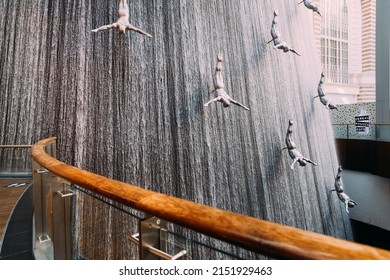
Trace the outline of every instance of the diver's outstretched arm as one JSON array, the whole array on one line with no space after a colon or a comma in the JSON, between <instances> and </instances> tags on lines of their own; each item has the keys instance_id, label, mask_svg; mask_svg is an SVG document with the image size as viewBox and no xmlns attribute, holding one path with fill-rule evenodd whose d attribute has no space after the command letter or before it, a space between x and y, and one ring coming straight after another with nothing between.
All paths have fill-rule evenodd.
<instances>
[{"instance_id":1,"label":"diver's outstretched arm","mask_svg":"<svg viewBox=\"0 0 390 280\"><path fill-rule=\"evenodd\" d=\"M150 34L143 31L142 30L137 28L130 24L128 25L126 25L126 29L128 29L135 32L139 33L148 37L152 37L152 35L150 35Z\"/></svg>"},{"instance_id":2,"label":"diver's outstretched arm","mask_svg":"<svg viewBox=\"0 0 390 280\"><path fill-rule=\"evenodd\" d=\"M117 23L115 23L108 25L104 25L98 28L91 30L92 32L96 32L105 30L113 28L117 28Z\"/></svg>"},{"instance_id":3,"label":"diver's outstretched arm","mask_svg":"<svg viewBox=\"0 0 390 280\"><path fill-rule=\"evenodd\" d=\"M232 100L229 101L232 102L232 103L241 107L244 108L244 109L249 111L250 109L242 104L232 99Z\"/></svg>"},{"instance_id":4,"label":"diver's outstretched arm","mask_svg":"<svg viewBox=\"0 0 390 280\"><path fill-rule=\"evenodd\" d=\"M221 98L222 97L217 97L204 104L205 108L206 107L210 104L214 102L216 102L220 100Z\"/></svg>"},{"instance_id":5,"label":"diver's outstretched arm","mask_svg":"<svg viewBox=\"0 0 390 280\"><path fill-rule=\"evenodd\" d=\"M275 39L274 38L269 41L266 43L268 44L274 41Z\"/></svg>"},{"instance_id":6,"label":"diver's outstretched arm","mask_svg":"<svg viewBox=\"0 0 390 280\"><path fill-rule=\"evenodd\" d=\"M345 203L346 207L346 212L349 213L348 206L348 201L346 199Z\"/></svg>"},{"instance_id":7,"label":"diver's outstretched arm","mask_svg":"<svg viewBox=\"0 0 390 280\"><path fill-rule=\"evenodd\" d=\"M309 159L307 158L302 158L307 162L313 164L315 166L317 166L317 164Z\"/></svg>"},{"instance_id":8,"label":"diver's outstretched arm","mask_svg":"<svg viewBox=\"0 0 390 280\"><path fill-rule=\"evenodd\" d=\"M291 166L289 167L292 169L294 169L294 164L300 159L296 158L295 158Z\"/></svg>"},{"instance_id":9,"label":"diver's outstretched arm","mask_svg":"<svg viewBox=\"0 0 390 280\"><path fill-rule=\"evenodd\" d=\"M299 56L301 56L299 53L292 49L289 49L289 50Z\"/></svg>"},{"instance_id":10,"label":"diver's outstretched arm","mask_svg":"<svg viewBox=\"0 0 390 280\"><path fill-rule=\"evenodd\" d=\"M283 42L279 44L273 46L274 49L276 49L282 46L283 46L284 43Z\"/></svg>"}]
</instances>

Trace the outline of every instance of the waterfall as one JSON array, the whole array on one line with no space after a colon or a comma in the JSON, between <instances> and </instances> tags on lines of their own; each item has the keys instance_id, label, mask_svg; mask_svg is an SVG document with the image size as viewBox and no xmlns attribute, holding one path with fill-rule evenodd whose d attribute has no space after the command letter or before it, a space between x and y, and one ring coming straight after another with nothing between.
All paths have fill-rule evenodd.
<instances>
[{"instance_id":1,"label":"waterfall","mask_svg":"<svg viewBox=\"0 0 390 280\"><path fill-rule=\"evenodd\" d=\"M3 112L0 122L0 143L27 144L51 136L58 137L58 157L62 161L93 172L148 189L243 214L344 239L352 239L351 227L345 209L332 190L338 162L329 112L315 97L322 70L315 45L312 27L314 14L296 1L284 0L129 0L131 24L151 34L152 38L128 31L124 35L113 29L95 33L90 30L117 21L118 1L94 0L11 0L0 0L0 106ZM103 233L94 230L96 244L103 246L127 237L133 230L122 226L115 210L101 210L97 203L80 194L77 199L75 219L81 224L76 233L78 239L89 234L81 232L92 222L103 229ZM215 67L219 52L224 56L222 72L226 91L234 99L249 107L250 112L234 105L224 108L220 102L202 106L213 97ZM292 161L284 147L289 118L294 121L293 136L299 150L319 165L290 168ZM274 9L278 11L278 26L285 41L302 56L274 49L269 42ZM124 258L127 244L119 244L123 248L117 250L100 248L95 258ZM105 218L96 218L98 212Z\"/></svg>"}]
</instances>

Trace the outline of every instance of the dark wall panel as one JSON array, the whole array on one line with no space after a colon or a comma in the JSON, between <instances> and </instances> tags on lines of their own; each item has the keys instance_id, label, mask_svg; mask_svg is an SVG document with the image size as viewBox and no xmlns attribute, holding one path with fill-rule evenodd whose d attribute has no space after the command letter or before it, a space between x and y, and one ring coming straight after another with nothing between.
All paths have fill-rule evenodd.
<instances>
[{"instance_id":1,"label":"dark wall panel","mask_svg":"<svg viewBox=\"0 0 390 280\"><path fill-rule=\"evenodd\" d=\"M383 177L390 178L390 142L386 142L366 140L346 139L337 139L336 141L337 151L341 164L347 169L375 174Z\"/></svg>"}]
</instances>

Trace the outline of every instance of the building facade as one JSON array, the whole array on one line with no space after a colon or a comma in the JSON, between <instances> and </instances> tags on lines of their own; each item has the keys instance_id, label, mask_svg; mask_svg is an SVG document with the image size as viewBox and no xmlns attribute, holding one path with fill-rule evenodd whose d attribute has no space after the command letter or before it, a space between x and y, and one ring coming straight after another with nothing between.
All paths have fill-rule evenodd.
<instances>
[{"instance_id":1,"label":"building facade","mask_svg":"<svg viewBox=\"0 0 390 280\"><path fill-rule=\"evenodd\" d=\"M360 94L358 100L360 102L370 102L376 100L376 77L375 79L376 63L376 0L361 0L362 6L362 73L360 83Z\"/></svg>"},{"instance_id":2,"label":"building facade","mask_svg":"<svg viewBox=\"0 0 390 280\"><path fill-rule=\"evenodd\" d=\"M326 79L324 87L325 91L335 104L347 104L361 102L371 102L375 101L375 16L376 0L334 0L330 1L320 0L315 0L315 3L319 6L322 16L313 15L314 31L318 52Z\"/></svg>"}]
</instances>

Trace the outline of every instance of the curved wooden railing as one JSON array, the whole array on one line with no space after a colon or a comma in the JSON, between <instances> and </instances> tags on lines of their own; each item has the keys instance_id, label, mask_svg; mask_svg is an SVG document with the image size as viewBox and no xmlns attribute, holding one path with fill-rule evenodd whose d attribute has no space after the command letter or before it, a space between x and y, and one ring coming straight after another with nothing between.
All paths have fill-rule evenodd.
<instances>
[{"instance_id":1,"label":"curved wooden railing","mask_svg":"<svg viewBox=\"0 0 390 280\"><path fill-rule=\"evenodd\" d=\"M230 243L274 258L291 259L390 259L390 252L385 250L355 243L270 222L203 205L177 198L146 190L139 187L110 179L66 164L46 154L44 146L56 140L54 138L49 138L39 142L32 147L32 156L35 161L54 174L77 185L115 201L179 225Z\"/></svg>"}]
</instances>

